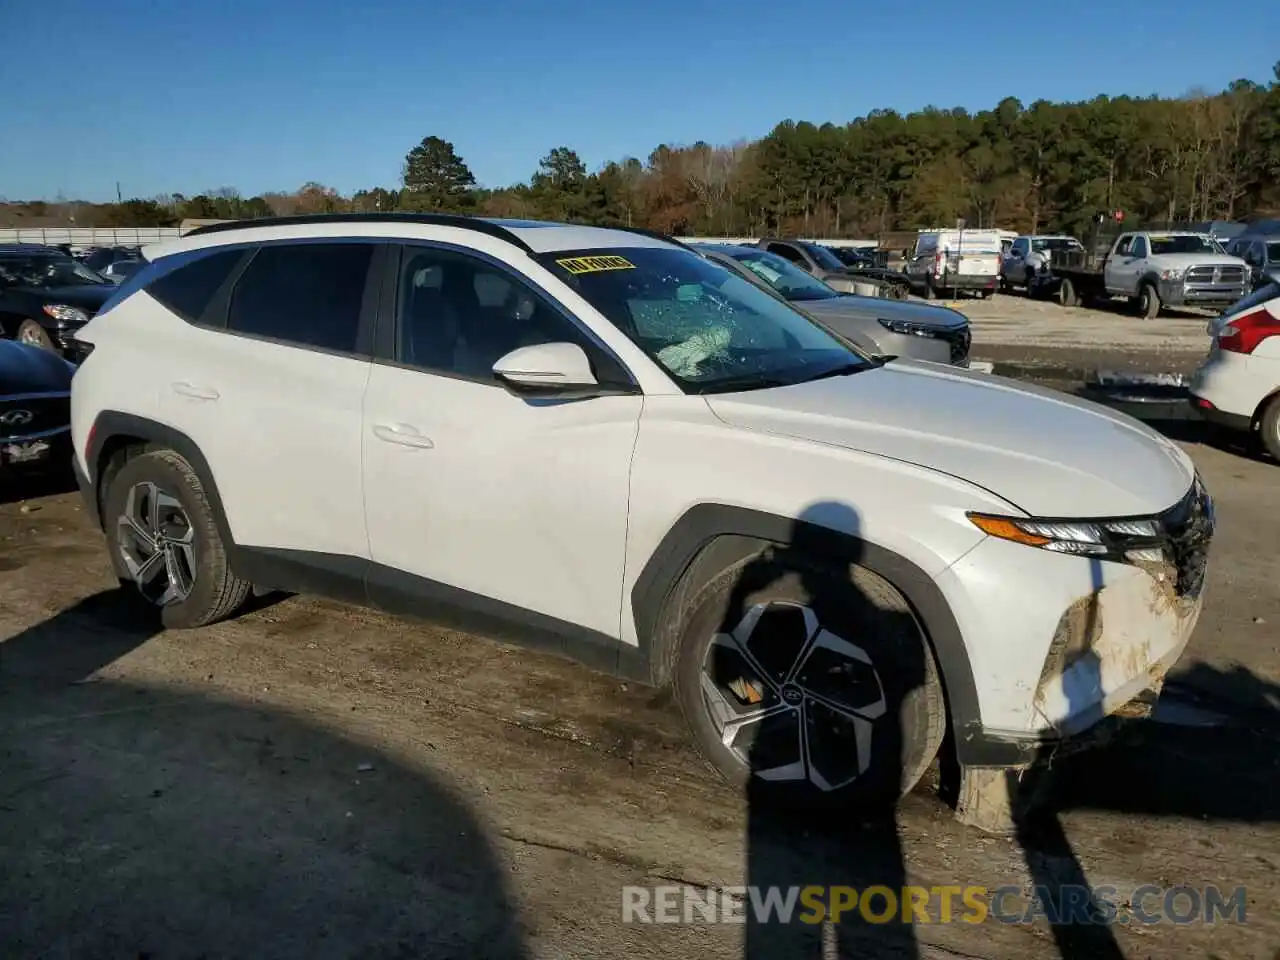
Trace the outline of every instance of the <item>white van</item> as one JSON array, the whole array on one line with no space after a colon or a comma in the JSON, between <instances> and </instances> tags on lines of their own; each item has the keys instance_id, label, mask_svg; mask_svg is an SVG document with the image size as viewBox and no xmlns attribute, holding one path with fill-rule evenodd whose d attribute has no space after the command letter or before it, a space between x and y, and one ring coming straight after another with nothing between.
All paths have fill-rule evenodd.
<instances>
[{"instance_id":1,"label":"white van","mask_svg":"<svg viewBox=\"0 0 1280 960\"><path fill-rule=\"evenodd\" d=\"M912 254L904 266L906 277L913 290L930 299L942 293L972 291L984 298L990 297L996 290L1000 274L1003 231L989 230L930 229L920 231Z\"/></svg>"}]
</instances>

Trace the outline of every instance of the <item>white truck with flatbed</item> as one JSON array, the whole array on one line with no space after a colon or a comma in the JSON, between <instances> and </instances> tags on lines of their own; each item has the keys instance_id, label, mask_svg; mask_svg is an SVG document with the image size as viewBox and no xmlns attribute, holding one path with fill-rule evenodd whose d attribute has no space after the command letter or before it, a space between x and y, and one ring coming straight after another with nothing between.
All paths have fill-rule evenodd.
<instances>
[{"instance_id":1,"label":"white truck with flatbed","mask_svg":"<svg viewBox=\"0 0 1280 960\"><path fill-rule=\"evenodd\" d=\"M1226 308L1248 294L1250 269L1243 259L1226 254L1214 238L1206 234L1183 231L1137 231L1121 233L1099 257L1096 244L1093 251L1069 248L1051 251L1050 272L1037 276L1038 287L1054 286L1058 301L1066 307L1125 295L1141 317L1155 318L1164 307Z\"/></svg>"}]
</instances>

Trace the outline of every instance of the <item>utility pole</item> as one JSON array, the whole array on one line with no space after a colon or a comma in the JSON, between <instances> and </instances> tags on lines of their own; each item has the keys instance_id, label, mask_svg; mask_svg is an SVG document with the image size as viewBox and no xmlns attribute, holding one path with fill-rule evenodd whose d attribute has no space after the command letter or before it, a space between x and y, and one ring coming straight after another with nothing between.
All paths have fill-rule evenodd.
<instances>
[{"instance_id":1,"label":"utility pole","mask_svg":"<svg viewBox=\"0 0 1280 960\"><path fill-rule=\"evenodd\" d=\"M122 198L120 182L116 180L117 203L122 203Z\"/></svg>"}]
</instances>

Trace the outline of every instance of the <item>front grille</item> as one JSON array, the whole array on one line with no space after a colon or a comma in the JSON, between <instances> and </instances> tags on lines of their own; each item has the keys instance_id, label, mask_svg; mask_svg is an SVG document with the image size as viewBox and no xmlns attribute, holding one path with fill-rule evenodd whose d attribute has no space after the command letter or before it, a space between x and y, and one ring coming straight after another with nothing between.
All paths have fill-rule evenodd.
<instances>
[{"instance_id":1,"label":"front grille","mask_svg":"<svg viewBox=\"0 0 1280 960\"><path fill-rule=\"evenodd\" d=\"M933 337L945 341L951 352L951 364L962 364L969 359L969 326L965 325L953 330L943 330L923 328L922 332L929 337Z\"/></svg>"},{"instance_id":2,"label":"front grille","mask_svg":"<svg viewBox=\"0 0 1280 960\"><path fill-rule=\"evenodd\" d=\"M968 325L953 331L947 331L939 334L940 338L948 341L950 352L950 360L952 364L962 365L966 363L968 358L971 340L971 333Z\"/></svg>"},{"instance_id":3,"label":"front grille","mask_svg":"<svg viewBox=\"0 0 1280 960\"><path fill-rule=\"evenodd\" d=\"M70 418L70 396L66 393L35 395L0 396L0 440L11 440L46 432L69 426Z\"/></svg>"},{"instance_id":4,"label":"front grille","mask_svg":"<svg viewBox=\"0 0 1280 960\"><path fill-rule=\"evenodd\" d=\"M1245 271L1243 267L1230 265L1215 266L1211 265L1200 265L1189 268L1186 275L1186 282L1193 284L1213 284L1222 283L1237 284L1245 281Z\"/></svg>"},{"instance_id":5,"label":"front grille","mask_svg":"<svg viewBox=\"0 0 1280 960\"><path fill-rule=\"evenodd\" d=\"M1213 535L1215 522L1212 500L1198 479L1191 490L1181 501L1158 518L1165 534L1177 573L1176 591L1180 597L1196 597L1202 589L1207 565L1208 548Z\"/></svg>"}]
</instances>

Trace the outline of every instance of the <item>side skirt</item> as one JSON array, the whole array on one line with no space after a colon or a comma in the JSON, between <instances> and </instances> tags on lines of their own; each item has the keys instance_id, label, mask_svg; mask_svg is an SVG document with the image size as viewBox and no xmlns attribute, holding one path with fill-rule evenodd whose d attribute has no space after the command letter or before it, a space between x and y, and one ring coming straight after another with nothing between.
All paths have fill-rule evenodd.
<instances>
[{"instance_id":1,"label":"side skirt","mask_svg":"<svg viewBox=\"0 0 1280 960\"><path fill-rule=\"evenodd\" d=\"M555 654L607 674L638 683L653 684L648 659L641 651L603 633L356 557L257 547L236 547L232 563L238 574L262 587L301 594L322 596L452 628L535 650Z\"/></svg>"}]
</instances>

